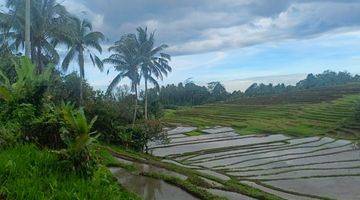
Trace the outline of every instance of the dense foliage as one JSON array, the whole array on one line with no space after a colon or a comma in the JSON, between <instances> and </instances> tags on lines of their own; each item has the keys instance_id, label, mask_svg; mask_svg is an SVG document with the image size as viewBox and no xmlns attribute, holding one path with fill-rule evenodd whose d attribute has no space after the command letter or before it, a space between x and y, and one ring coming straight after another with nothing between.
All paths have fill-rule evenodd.
<instances>
[{"instance_id":1,"label":"dense foliage","mask_svg":"<svg viewBox=\"0 0 360 200\"><path fill-rule=\"evenodd\" d=\"M219 82L212 82L208 84L208 87L198 85L192 82L188 82L186 83L180 83L177 85L172 84L164 86L162 86L159 91L155 88L149 90L149 99L150 105L153 104L153 106L164 106L166 108L173 108L177 106L189 106L196 105L218 101L223 101L232 96L227 92L224 86ZM160 105L155 104L160 103Z\"/></svg>"}]
</instances>

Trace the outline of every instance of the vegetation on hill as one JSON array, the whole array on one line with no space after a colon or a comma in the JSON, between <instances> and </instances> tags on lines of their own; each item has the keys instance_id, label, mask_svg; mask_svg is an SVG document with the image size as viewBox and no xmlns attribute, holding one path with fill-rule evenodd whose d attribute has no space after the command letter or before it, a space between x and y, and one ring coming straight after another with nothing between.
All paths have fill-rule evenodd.
<instances>
[{"instance_id":1,"label":"vegetation on hill","mask_svg":"<svg viewBox=\"0 0 360 200\"><path fill-rule=\"evenodd\" d=\"M323 73L315 75L309 74L306 79L300 81L294 86L290 85L280 84L277 85L269 84L268 85L255 83L248 87L247 91L235 91L231 93L227 92L224 86L219 82L210 82L207 86L200 86L190 81L176 85L172 84L160 87L160 90L152 89L149 92L149 96L150 104L160 104L160 107L169 108L175 108L178 106L191 106L217 102L223 101L226 102L234 102L244 104L254 104L270 102L273 103L290 103L303 102L310 98L310 103L317 98L318 102L330 100L338 98L343 94L351 94L359 92L360 77L357 75L354 76L346 72L340 72L324 71ZM321 88L325 88L334 86L334 91L326 90L320 93L318 92ZM345 84L350 85L347 87L336 87L336 86ZM270 97L271 101L267 101Z\"/></svg>"},{"instance_id":2,"label":"vegetation on hill","mask_svg":"<svg viewBox=\"0 0 360 200\"><path fill-rule=\"evenodd\" d=\"M331 71L324 71L323 73L314 75L309 73L305 79L298 82L295 86L280 84L276 85L270 84L267 85L254 83L244 92L244 96L256 96L269 95L280 94L288 92L295 92L293 91L312 89L322 87L326 87L346 84L354 82L360 82L360 76L358 75L353 76L347 72L338 72L338 73Z\"/></svg>"},{"instance_id":3,"label":"vegetation on hill","mask_svg":"<svg viewBox=\"0 0 360 200\"><path fill-rule=\"evenodd\" d=\"M195 125L200 127L220 125L227 126L231 126L238 130L240 134L267 133L282 133L297 136L324 135L329 135L343 138L354 139L359 137L360 128L359 123L354 122L355 111L357 106L360 101L360 84L349 84L323 88L304 90L278 95L263 97L252 97L242 98L229 102L201 105L190 108L186 107L175 110L169 110L165 113L164 120L168 122Z\"/></svg>"}]
</instances>

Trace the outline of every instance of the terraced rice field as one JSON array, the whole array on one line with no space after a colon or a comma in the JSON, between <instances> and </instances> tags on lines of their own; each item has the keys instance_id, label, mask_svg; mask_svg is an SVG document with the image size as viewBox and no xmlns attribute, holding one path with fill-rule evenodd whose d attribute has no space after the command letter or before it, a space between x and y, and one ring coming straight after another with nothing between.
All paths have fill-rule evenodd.
<instances>
[{"instance_id":1,"label":"terraced rice field","mask_svg":"<svg viewBox=\"0 0 360 200\"><path fill-rule=\"evenodd\" d=\"M252 104L246 104L239 102L211 104L176 110L168 110L164 118L164 120L170 123L177 123L191 125L199 127L214 126L219 125L232 127L243 134L272 133L280 133L288 135L299 136L328 135L339 138L356 139L360 134L360 123L352 121L356 105L360 102L360 94L350 94L336 98L332 96L330 101L316 102L318 101L312 100L311 104L309 99L294 103L294 100L289 100L290 103L270 104L271 98L269 98L267 103L254 98Z\"/></svg>"},{"instance_id":2,"label":"terraced rice field","mask_svg":"<svg viewBox=\"0 0 360 200\"><path fill-rule=\"evenodd\" d=\"M319 136L300 138L276 134L239 135L235 130L229 127L218 127L202 130L203 134L196 136L189 136L185 134L198 128L193 127L179 127L168 131L169 143L165 144L152 145L151 150L153 155L162 157L166 160L202 173L211 175L223 180L228 180L232 179L244 184L260 189L286 199L340 199L353 200L360 199L360 152L351 141ZM237 199L235 192L213 191L218 194L222 194L230 199ZM344 102L351 101L354 97L348 97Z\"/></svg>"}]
</instances>

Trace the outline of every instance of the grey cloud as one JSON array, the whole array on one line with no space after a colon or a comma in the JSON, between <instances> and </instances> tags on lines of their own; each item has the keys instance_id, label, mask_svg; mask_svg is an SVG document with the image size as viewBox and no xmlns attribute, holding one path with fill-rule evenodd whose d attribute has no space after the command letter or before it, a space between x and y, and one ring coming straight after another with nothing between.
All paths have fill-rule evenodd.
<instances>
[{"instance_id":1,"label":"grey cloud","mask_svg":"<svg viewBox=\"0 0 360 200\"><path fill-rule=\"evenodd\" d=\"M70 11L78 15L87 17L93 21L95 28L105 33L109 39L108 45L125 33L134 32L137 26L147 26L151 29L156 31L159 43L166 43L170 45L169 51L174 55L186 55L237 48L273 41L280 41L286 39L302 39L316 36L338 30L344 30L357 29L360 24L360 1L355 0L239 0L130 0L66 0L62 3L68 7Z\"/></svg>"}]
</instances>

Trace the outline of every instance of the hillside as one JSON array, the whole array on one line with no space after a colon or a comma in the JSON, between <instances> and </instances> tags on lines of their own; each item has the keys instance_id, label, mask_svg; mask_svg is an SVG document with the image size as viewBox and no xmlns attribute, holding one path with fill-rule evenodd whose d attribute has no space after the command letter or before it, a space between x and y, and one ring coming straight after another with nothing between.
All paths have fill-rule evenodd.
<instances>
[{"instance_id":1,"label":"hillside","mask_svg":"<svg viewBox=\"0 0 360 200\"><path fill-rule=\"evenodd\" d=\"M360 84L353 83L344 85L303 90L291 92L268 96L241 98L227 102L213 104L209 104L193 107L186 107L176 110L168 110L164 116L165 121L172 123L180 123L192 125L196 125L201 127L217 125L230 126L238 130L240 134L263 133L282 133L297 136L324 135L331 135L336 137L352 139L359 136L360 132L360 124L353 122L353 118L355 107L360 100Z\"/></svg>"}]
</instances>

